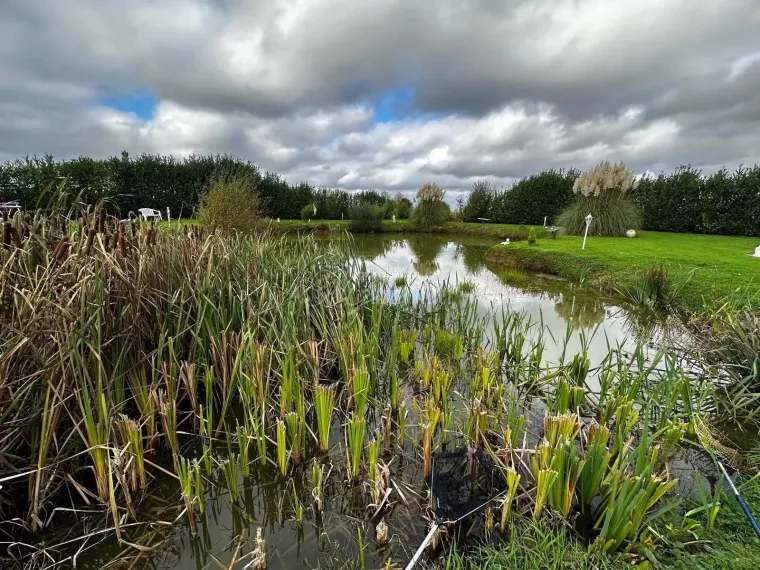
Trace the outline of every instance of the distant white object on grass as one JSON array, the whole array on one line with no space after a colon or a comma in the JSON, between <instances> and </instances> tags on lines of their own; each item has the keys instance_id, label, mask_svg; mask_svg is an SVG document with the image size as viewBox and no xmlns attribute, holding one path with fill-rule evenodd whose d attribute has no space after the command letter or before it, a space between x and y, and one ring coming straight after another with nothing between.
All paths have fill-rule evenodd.
<instances>
[{"instance_id":1,"label":"distant white object on grass","mask_svg":"<svg viewBox=\"0 0 760 570\"><path fill-rule=\"evenodd\" d=\"M632 238L636 237L636 231L632 229L630 229L626 231L626 235L627 237Z\"/></svg>"},{"instance_id":2,"label":"distant white object on grass","mask_svg":"<svg viewBox=\"0 0 760 570\"><path fill-rule=\"evenodd\" d=\"M760 246L759 246L755 249L754 256L760 258Z\"/></svg>"},{"instance_id":3,"label":"distant white object on grass","mask_svg":"<svg viewBox=\"0 0 760 570\"><path fill-rule=\"evenodd\" d=\"M396 216L394 213L392 216L392 222L395 223L396 221Z\"/></svg>"},{"instance_id":4,"label":"distant white object on grass","mask_svg":"<svg viewBox=\"0 0 760 570\"><path fill-rule=\"evenodd\" d=\"M162 215L160 211L149 208L140 208L138 211L141 217L146 221L150 219L155 220L162 220Z\"/></svg>"},{"instance_id":5,"label":"distant white object on grass","mask_svg":"<svg viewBox=\"0 0 760 570\"><path fill-rule=\"evenodd\" d=\"M280 222L280 218L278 216L277 220L278 224Z\"/></svg>"},{"instance_id":6,"label":"distant white object on grass","mask_svg":"<svg viewBox=\"0 0 760 570\"><path fill-rule=\"evenodd\" d=\"M505 241L501 242L501 245L508 245L510 244L510 240L508 237Z\"/></svg>"}]
</instances>

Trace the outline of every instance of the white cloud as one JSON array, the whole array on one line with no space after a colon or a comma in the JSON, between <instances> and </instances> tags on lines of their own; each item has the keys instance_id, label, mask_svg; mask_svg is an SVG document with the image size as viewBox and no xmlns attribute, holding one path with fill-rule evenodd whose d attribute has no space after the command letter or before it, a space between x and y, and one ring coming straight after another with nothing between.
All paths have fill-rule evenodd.
<instances>
[{"instance_id":1,"label":"white cloud","mask_svg":"<svg viewBox=\"0 0 760 570\"><path fill-rule=\"evenodd\" d=\"M180 154L225 152L243 156L294 181L305 180L317 185L410 190L431 179L456 192L481 177L504 185L521 176L547 168L588 167L601 160L624 160L638 172L667 170L685 162L708 169L754 162L760 158L760 71L756 35L760 25L760 7L755 0L617 0L500 0L417 2L398 0L281 0L265 3L248 0L189 0L102 2L95 0L6 0L0 7L0 159L50 152L59 157L117 155L121 150ZM147 89L160 100L149 120L102 105L100 95L105 88L113 92ZM376 125L371 100L400 88L413 89L415 115Z\"/></svg>"}]
</instances>

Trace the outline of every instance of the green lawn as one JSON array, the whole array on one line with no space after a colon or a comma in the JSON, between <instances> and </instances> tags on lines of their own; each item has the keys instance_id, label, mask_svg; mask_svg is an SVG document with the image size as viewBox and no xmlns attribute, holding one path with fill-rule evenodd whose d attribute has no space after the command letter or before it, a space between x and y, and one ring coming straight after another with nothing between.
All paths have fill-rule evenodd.
<instances>
[{"instance_id":1,"label":"green lawn","mask_svg":"<svg viewBox=\"0 0 760 570\"><path fill-rule=\"evenodd\" d=\"M619 291L633 285L649 267L663 265L667 270L668 280L677 305L688 312L703 313L718 308L727 302L733 306L748 305L756 309L760 307L760 259L750 255L760 243L760 238L665 233L644 231L636 238L608 238L589 236L585 250L581 249L582 237L564 236L556 239L542 238L533 246L524 242L503 246L496 246L489 251L487 259L493 262L557 275L612 291Z\"/></svg>"}]
</instances>

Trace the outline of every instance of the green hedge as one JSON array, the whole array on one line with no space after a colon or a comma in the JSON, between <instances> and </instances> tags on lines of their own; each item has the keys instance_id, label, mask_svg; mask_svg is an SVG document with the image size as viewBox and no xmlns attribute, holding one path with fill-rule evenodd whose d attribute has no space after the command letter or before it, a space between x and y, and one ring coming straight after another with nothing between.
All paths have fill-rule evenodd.
<instances>
[{"instance_id":1,"label":"green hedge","mask_svg":"<svg viewBox=\"0 0 760 570\"><path fill-rule=\"evenodd\" d=\"M475 221L479 218L486 218L495 223L530 225L542 225L545 218L549 224L572 202L573 196L572 190L573 184L579 173L575 170L549 170L521 179L511 187L500 191L494 190L489 183L478 182L474 183L463 210L463 221Z\"/></svg>"},{"instance_id":2,"label":"green hedge","mask_svg":"<svg viewBox=\"0 0 760 570\"><path fill-rule=\"evenodd\" d=\"M728 235L760 236L760 166L756 165L750 168L743 167L730 174L725 168L710 176L705 176L698 170L688 166L678 168L674 173L641 180L632 197L643 213L643 227L650 230Z\"/></svg>"}]
</instances>

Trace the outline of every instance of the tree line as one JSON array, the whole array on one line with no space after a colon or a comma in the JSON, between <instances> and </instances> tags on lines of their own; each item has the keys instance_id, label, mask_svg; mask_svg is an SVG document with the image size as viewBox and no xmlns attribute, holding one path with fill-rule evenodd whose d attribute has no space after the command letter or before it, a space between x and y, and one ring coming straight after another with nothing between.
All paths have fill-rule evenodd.
<instances>
[{"instance_id":1,"label":"tree line","mask_svg":"<svg viewBox=\"0 0 760 570\"><path fill-rule=\"evenodd\" d=\"M408 218L411 212L412 202L400 195L393 196L371 190L352 194L343 190L315 187L305 182L291 184L275 172L261 172L252 162L228 155L202 156L192 155L185 158L147 154L132 157L125 151L120 156L103 159L84 157L68 160L57 160L49 155L19 159L0 164L0 201L19 201L23 209L34 209L40 198L51 184L65 181L70 196L90 205L104 200L109 210L122 217L143 207L150 207L165 213L168 208L173 218L193 216L213 180L221 176L229 178L241 177L246 178L252 191L256 192L262 215L273 218L296 219L311 213L308 217L318 219L348 219L352 207L363 204L375 205L384 217Z\"/></svg>"},{"instance_id":2,"label":"tree line","mask_svg":"<svg viewBox=\"0 0 760 570\"><path fill-rule=\"evenodd\" d=\"M631 201L639 209L643 229L670 232L760 236L760 164L750 167L742 167L733 172L723 169L711 175L705 175L699 170L689 166L678 167L674 172L641 178L630 192ZM552 224L557 222L559 215L577 199L573 193L573 185L581 173L577 170L548 170L520 180L508 188L498 189L488 182L476 182L461 207L462 219L466 221L484 221L527 225Z\"/></svg>"},{"instance_id":3,"label":"tree line","mask_svg":"<svg viewBox=\"0 0 760 570\"><path fill-rule=\"evenodd\" d=\"M146 154L133 157L124 152L120 156L102 159L84 157L68 160L55 160L52 156L28 157L0 164L0 201L18 200L24 209L32 209L51 182L66 180L70 193L87 203L106 202L111 210L124 217L142 207L169 210L173 218L193 216L213 177L221 174L247 177L258 194L262 214L271 218L294 219L298 218L331 219L349 218L351 209L359 205L377 206L384 217L408 218L412 209L411 202L399 194L392 196L372 190L353 194L339 189L317 188L306 182L292 184L276 173L261 172L252 162L228 155L176 157ZM730 171L723 169L709 176L690 166L677 168L674 172L641 179L629 195L641 214L644 229L663 231L739 235L760 235L760 165ZM500 189L487 182L476 182L465 200L460 203L459 214L463 220L531 225L552 224L575 199L572 187L581 172L571 170L548 170L524 178L509 187Z\"/></svg>"}]
</instances>

